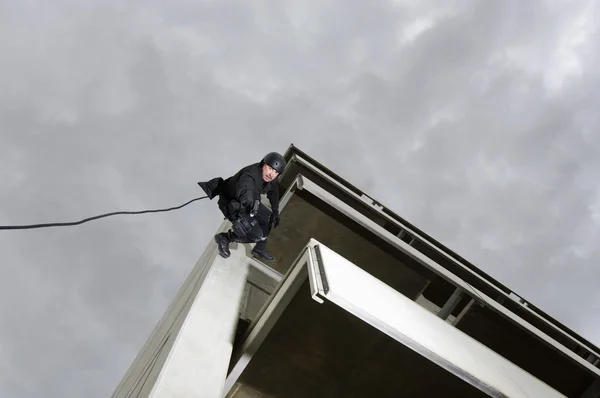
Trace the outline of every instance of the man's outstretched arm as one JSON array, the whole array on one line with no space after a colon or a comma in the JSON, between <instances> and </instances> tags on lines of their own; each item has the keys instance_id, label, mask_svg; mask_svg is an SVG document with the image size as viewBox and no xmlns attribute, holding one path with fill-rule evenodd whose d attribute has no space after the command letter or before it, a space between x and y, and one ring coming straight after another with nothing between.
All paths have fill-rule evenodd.
<instances>
[{"instance_id":1,"label":"man's outstretched arm","mask_svg":"<svg viewBox=\"0 0 600 398\"><path fill-rule=\"evenodd\" d=\"M254 204L254 197L253 192L255 185L255 181L252 175L248 173L243 173L240 178L236 187L236 193L239 199L242 206L247 213L250 213Z\"/></svg>"}]
</instances>

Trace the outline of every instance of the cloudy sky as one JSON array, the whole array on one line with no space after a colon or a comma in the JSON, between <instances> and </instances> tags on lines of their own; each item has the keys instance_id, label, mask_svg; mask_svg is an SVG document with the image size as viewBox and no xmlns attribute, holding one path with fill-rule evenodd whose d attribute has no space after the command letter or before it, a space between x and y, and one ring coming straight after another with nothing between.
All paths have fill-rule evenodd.
<instances>
[{"instance_id":1,"label":"cloudy sky","mask_svg":"<svg viewBox=\"0 0 600 398\"><path fill-rule=\"evenodd\" d=\"M598 114L600 108L598 10L591 1L388 1L253 1L58 1L0 0L0 225L68 221L108 212L176 206L202 194L195 182L218 175L226 176L272 150L284 151L292 142L586 337L600 345L599 239L600 235L600 145ZM109 396L222 220L214 202L200 201L176 212L107 218L77 227L0 232L0 397L104 397Z\"/></svg>"}]
</instances>

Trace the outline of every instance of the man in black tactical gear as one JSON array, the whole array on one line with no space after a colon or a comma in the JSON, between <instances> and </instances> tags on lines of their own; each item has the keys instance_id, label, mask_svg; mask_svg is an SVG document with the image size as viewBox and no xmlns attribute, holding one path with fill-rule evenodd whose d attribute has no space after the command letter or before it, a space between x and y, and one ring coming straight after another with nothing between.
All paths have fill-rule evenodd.
<instances>
[{"instance_id":1,"label":"man in black tactical gear","mask_svg":"<svg viewBox=\"0 0 600 398\"><path fill-rule=\"evenodd\" d=\"M286 167L286 161L280 153L270 152L260 162L249 165L241 169L234 175L224 180L220 176L207 181L198 183L212 201L215 196L219 196L218 205L226 219L232 222L232 229L214 236L220 255L225 258L230 257L229 244L233 242L246 243L257 243L252 251L253 255L272 262L275 258L267 252L266 241L272 227L276 228L280 222L279 209L279 191L277 183L277 179ZM260 201L260 194L266 194L271 206L271 211Z\"/></svg>"}]
</instances>

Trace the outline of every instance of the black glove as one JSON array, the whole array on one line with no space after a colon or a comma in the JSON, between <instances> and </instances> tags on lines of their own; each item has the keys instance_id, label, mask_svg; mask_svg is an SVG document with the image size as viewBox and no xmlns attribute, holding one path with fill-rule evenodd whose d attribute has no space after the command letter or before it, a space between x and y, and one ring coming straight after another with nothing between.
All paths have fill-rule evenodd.
<instances>
[{"instance_id":1,"label":"black glove","mask_svg":"<svg viewBox=\"0 0 600 398\"><path fill-rule=\"evenodd\" d=\"M245 216L255 217L258 212L260 204L260 200L255 200L257 201L251 202L246 201L241 203L242 207L242 214Z\"/></svg>"},{"instance_id":2,"label":"black glove","mask_svg":"<svg viewBox=\"0 0 600 398\"><path fill-rule=\"evenodd\" d=\"M256 200L253 205L251 209L250 214L251 217L255 217L258 213L259 209L261 203L260 200Z\"/></svg>"},{"instance_id":3,"label":"black glove","mask_svg":"<svg viewBox=\"0 0 600 398\"><path fill-rule=\"evenodd\" d=\"M255 203L251 200L246 199L248 198L242 198L241 204L241 208L242 212L246 215L250 215L251 212L254 204Z\"/></svg>"},{"instance_id":4,"label":"black glove","mask_svg":"<svg viewBox=\"0 0 600 398\"><path fill-rule=\"evenodd\" d=\"M271 223L273 226L273 228L277 228L280 222L280 216L278 212L276 212L272 214L271 219Z\"/></svg>"}]
</instances>

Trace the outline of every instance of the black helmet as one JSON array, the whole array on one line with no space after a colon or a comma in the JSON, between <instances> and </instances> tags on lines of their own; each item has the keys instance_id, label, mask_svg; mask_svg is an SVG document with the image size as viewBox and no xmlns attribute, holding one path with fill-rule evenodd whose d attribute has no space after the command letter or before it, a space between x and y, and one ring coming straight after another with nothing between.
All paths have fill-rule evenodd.
<instances>
[{"instance_id":1,"label":"black helmet","mask_svg":"<svg viewBox=\"0 0 600 398\"><path fill-rule=\"evenodd\" d=\"M264 157L262 161L263 163L268 165L281 174L285 168L286 166L286 162L283 156L276 152L273 152L269 153Z\"/></svg>"}]
</instances>

